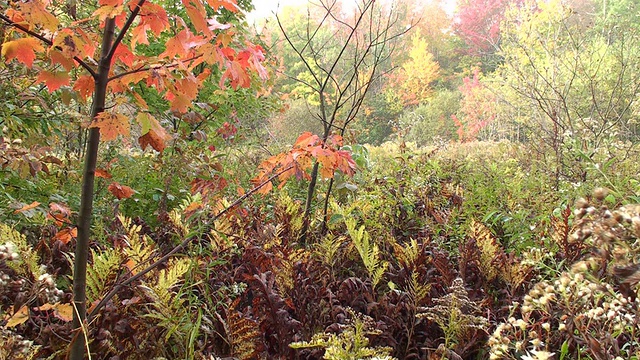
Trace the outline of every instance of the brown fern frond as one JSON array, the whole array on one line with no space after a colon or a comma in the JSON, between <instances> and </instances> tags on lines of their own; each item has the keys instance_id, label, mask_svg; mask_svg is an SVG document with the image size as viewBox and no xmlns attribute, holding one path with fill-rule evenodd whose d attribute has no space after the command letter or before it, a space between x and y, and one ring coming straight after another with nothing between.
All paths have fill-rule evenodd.
<instances>
[{"instance_id":1,"label":"brown fern frond","mask_svg":"<svg viewBox=\"0 0 640 360\"><path fill-rule=\"evenodd\" d=\"M256 321L249 319L236 310L240 299L236 299L231 305L227 311L225 331L227 329L227 340L231 349L231 356L240 360L259 359L264 349L264 346L259 325Z\"/></svg>"},{"instance_id":2,"label":"brown fern frond","mask_svg":"<svg viewBox=\"0 0 640 360\"><path fill-rule=\"evenodd\" d=\"M469 229L469 236L474 239L477 247L480 252L479 266L486 279L490 282L496 279L499 275L504 273L506 269L506 265L505 261L507 257L504 250L495 237L487 227L481 223L474 220L472 220Z\"/></svg>"}]
</instances>

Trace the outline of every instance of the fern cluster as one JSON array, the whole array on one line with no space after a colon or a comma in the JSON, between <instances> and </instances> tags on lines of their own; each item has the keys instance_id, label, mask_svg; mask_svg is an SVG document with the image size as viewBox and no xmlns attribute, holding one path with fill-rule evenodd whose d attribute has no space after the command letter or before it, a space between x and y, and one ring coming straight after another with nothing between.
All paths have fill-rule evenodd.
<instances>
[{"instance_id":1,"label":"fern cluster","mask_svg":"<svg viewBox=\"0 0 640 360\"><path fill-rule=\"evenodd\" d=\"M385 347L369 347L369 341L368 336L376 335L380 335L381 331L376 329L373 319L365 315L348 310L352 317L342 328L340 334L326 333L321 333L315 334L310 341L295 342L289 345L294 349L313 348L321 348L325 350L323 358L329 360L346 360L367 359L392 360L391 353L392 349Z\"/></svg>"}]
</instances>

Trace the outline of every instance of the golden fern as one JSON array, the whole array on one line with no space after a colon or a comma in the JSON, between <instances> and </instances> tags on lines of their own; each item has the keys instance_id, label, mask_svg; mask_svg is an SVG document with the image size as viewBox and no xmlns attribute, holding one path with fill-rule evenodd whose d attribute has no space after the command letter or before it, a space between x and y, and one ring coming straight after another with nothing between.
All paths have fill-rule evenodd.
<instances>
[{"instance_id":1,"label":"golden fern","mask_svg":"<svg viewBox=\"0 0 640 360\"><path fill-rule=\"evenodd\" d=\"M476 240L476 244L480 252L480 262L479 266L482 272L488 281L492 281L504 271L504 264L495 262L496 257L504 253L504 251L491 232L485 225L472 219L472 221L469 228L470 236Z\"/></svg>"},{"instance_id":2,"label":"golden fern","mask_svg":"<svg viewBox=\"0 0 640 360\"><path fill-rule=\"evenodd\" d=\"M488 228L484 225L474 220L471 224L470 229L470 235L476 240L476 244L480 251L480 268L489 282L498 277L502 279L513 288L518 288L527 278L531 270L531 266L517 260L509 259L504 249ZM498 257L502 261L495 261Z\"/></svg>"},{"instance_id":3,"label":"golden fern","mask_svg":"<svg viewBox=\"0 0 640 360\"><path fill-rule=\"evenodd\" d=\"M349 234L352 240L353 244L360 256L372 282L372 286L374 289L382 278L389 264L385 261L380 261L380 253L379 246L371 241L369 233L365 229L364 225L357 229L356 228L356 220L351 217L349 218L345 218L345 222Z\"/></svg>"},{"instance_id":4,"label":"golden fern","mask_svg":"<svg viewBox=\"0 0 640 360\"><path fill-rule=\"evenodd\" d=\"M118 218L127 233L125 240L128 246L123 249L126 256L126 262L125 264L133 274L135 274L148 263L154 253L155 244L145 235L140 236L141 226L139 225L132 224L131 219L119 215Z\"/></svg>"},{"instance_id":5,"label":"golden fern","mask_svg":"<svg viewBox=\"0 0 640 360\"><path fill-rule=\"evenodd\" d=\"M399 263L408 268L412 268L414 267L420 253L420 249L418 244L415 239L411 239L411 241L405 246L398 243L394 240L392 244L394 251L395 258L399 261Z\"/></svg>"},{"instance_id":6,"label":"golden fern","mask_svg":"<svg viewBox=\"0 0 640 360\"><path fill-rule=\"evenodd\" d=\"M394 255L400 264L411 271L411 276L406 286L405 290L413 300L415 306L419 306L427 297L431 288L429 284L424 284L419 281L419 274L415 270L420 253L420 247L418 243L415 239L412 239L407 245L403 246L394 241L393 243Z\"/></svg>"},{"instance_id":7,"label":"golden fern","mask_svg":"<svg viewBox=\"0 0 640 360\"><path fill-rule=\"evenodd\" d=\"M177 230L180 237L186 237L190 230L187 224L185 224L182 218L183 211L180 209L172 209L168 214L169 218L174 226L175 230Z\"/></svg>"},{"instance_id":8,"label":"golden fern","mask_svg":"<svg viewBox=\"0 0 640 360\"><path fill-rule=\"evenodd\" d=\"M318 242L314 244L314 248L313 255L320 259L321 262L327 266L332 270L341 257L339 251L341 246L345 239L345 237L337 237L330 233L325 236Z\"/></svg>"},{"instance_id":9,"label":"golden fern","mask_svg":"<svg viewBox=\"0 0 640 360\"><path fill-rule=\"evenodd\" d=\"M6 261L7 266L8 266L22 276L29 278L37 279L42 273L39 264L39 258L37 254L27 242L26 237L10 227L0 223L0 244L4 244L5 251L3 251L11 261Z\"/></svg>"},{"instance_id":10,"label":"golden fern","mask_svg":"<svg viewBox=\"0 0 640 360\"><path fill-rule=\"evenodd\" d=\"M281 254L280 265L279 269L275 269L275 280L281 296L286 297L294 287L295 264L301 261L304 262L309 258L309 252L305 249L297 249L285 254Z\"/></svg>"},{"instance_id":11,"label":"golden fern","mask_svg":"<svg viewBox=\"0 0 640 360\"><path fill-rule=\"evenodd\" d=\"M189 307L184 305L184 298L174 290L191 266L191 259L186 258L170 261L167 265L167 268L155 273L157 281L153 283L146 283L141 288L146 290L147 294L154 300L151 304L152 310L145 317L158 320L157 326L167 329L164 335L164 340L167 341L174 336L175 344L182 344L184 352L194 351L189 345L191 339L196 339L200 324L202 314L198 312L196 321L193 319Z\"/></svg>"},{"instance_id":12,"label":"golden fern","mask_svg":"<svg viewBox=\"0 0 640 360\"><path fill-rule=\"evenodd\" d=\"M378 335L382 332L375 328L375 321L369 317L356 312L347 308L352 317L351 321L345 326L340 334L328 333L315 333L310 341L295 342L288 345L294 349L309 348L325 348L324 359L333 360L368 359L392 360L396 359L390 356L392 349L387 347L369 347L369 340L366 335Z\"/></svg>"},{"instance_id":13,"label":"golden fern","mask_svg":"<svg viewBox=\"0 0 640 360\"><path fill-rule=\"evenodd\" d=\"M291 233L290 236L296 238L302 228L303 224L303 213L301 210L301 203L294 201L291 197L284 193L282 193L277 200L276 205L279 208L283 209L287 219L288 219Z\"/></svg>"},{"instance_id":14,"label":"golden fern","mask_svg":"<svg viewBox=\"0 0 640 360\"><path fill-rule=\"evenodd\" d=\"M175 300L175 293L172 289L178 284L189 269L191 265L191 259L187 258L181 258L183 259L174 260L169 262L166 268L159 271L157 277L157 282L154 284L147 284L148 287L153 295L155 301L154 306L155 306L162 311L170 311L177 310L180 306Z\"/></svg>"},{"instance_id":15,"label":"golden fern","mask_svg":"<svg viewBox=\"0 0 640 360\"><path fill-rule=\"evenodd\" d=\"M108 290L111 283L116 276L122 262L121 253L112 249L107 249L100 252L99 254L92 250L92 255L93 263L87 270L87 298L90 303L98 299Z\"/></svg>"},{"instance_id":16,"label":"golden fern","mask_svg":"<svg viewBox=\"0 0 640 360\"><path fill-rule=\"evenodd\" d=\"M259 354L262 337L262 333L257 322L250 319L243 317L240 312L236 311L236 307L240 299L236 299L227 311L227 319L223 323L225 329L227 334L227 340L231 349L231 356L240 360L246 360L260 358Z\"/></svg>"},{"instance_id":17,"label":"golden fern","mask_svg":"<svg viewBox=\"0 0 640 360\"><path fill-rule=\"evenodd\" d=\"M233 233L233 225L231 221L228 217L222 217L215 221L215 229L211 230L209 236L211 249L216 253L222 253L236 246L234 242L227 234Z\"/></svg>"}]
</instances>

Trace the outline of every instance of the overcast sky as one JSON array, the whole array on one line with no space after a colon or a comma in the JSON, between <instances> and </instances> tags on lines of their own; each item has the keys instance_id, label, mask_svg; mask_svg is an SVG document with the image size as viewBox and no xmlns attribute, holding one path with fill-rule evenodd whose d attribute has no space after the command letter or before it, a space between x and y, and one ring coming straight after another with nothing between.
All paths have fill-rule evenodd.
<instances>
[{"instance_id":1,"label":"overcast sky","mask_svg":"<svg viewBox=\"0 0 640 360\"><path fill-rule=\"evenodd\" d=\"M256 9L247 16L249 22L253 22L255 19L259 19L272 16L278 7L278 3L281 8L290 5L303 4L308 2L305 0L257 0L252 3Z\"/></svg>"},{"instance_id":2,"label":"overcast sky","mask_svg":"<svg viewBox=\"0 0 640 360\"><path fill-rule=\"evenodd\" d=\"M300 5L305 4L309 1L305 0L254 0L253 4L256 9L249 14L248 13L247 20L251 23L255 21L255 20L273 16L273 14L278 8L278 6L282 7L292 5ZM445 11L452 15L457 0L445 0ZM429 2L431 0L424 0L425 2Z\"/></svg>"}]
</instances>

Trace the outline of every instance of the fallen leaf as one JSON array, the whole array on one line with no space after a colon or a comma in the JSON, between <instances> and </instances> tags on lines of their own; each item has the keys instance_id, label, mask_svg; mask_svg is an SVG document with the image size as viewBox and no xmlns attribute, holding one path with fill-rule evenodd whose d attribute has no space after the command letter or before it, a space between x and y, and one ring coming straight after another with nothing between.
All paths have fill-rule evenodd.
<instances>
[{"instance_id":1,"label":"fallen leaf","mask_svg":"<svg viewBox=\"0 0 640 360\"><path fill-rule=\"evenodd\" d=\"M7 328L11 328L21 324L25 322L29 319L29 310L27 306L23 305L20 309L11 316L7 318L4 318L7 320L7 324L4 326Z\"/></svg>"},{"instance_id":2,"label":"fallen leaf","mask_svg":"<svg viewBox=\"0 0 640 360\"><path fill-rule=\"evenodd\" d=\"M66 322L68 322L72 321L73 317L73 308L72 304L60 304L58 303L54 305L54 315L58 318Z\"/></svg>"}]
</instances>

